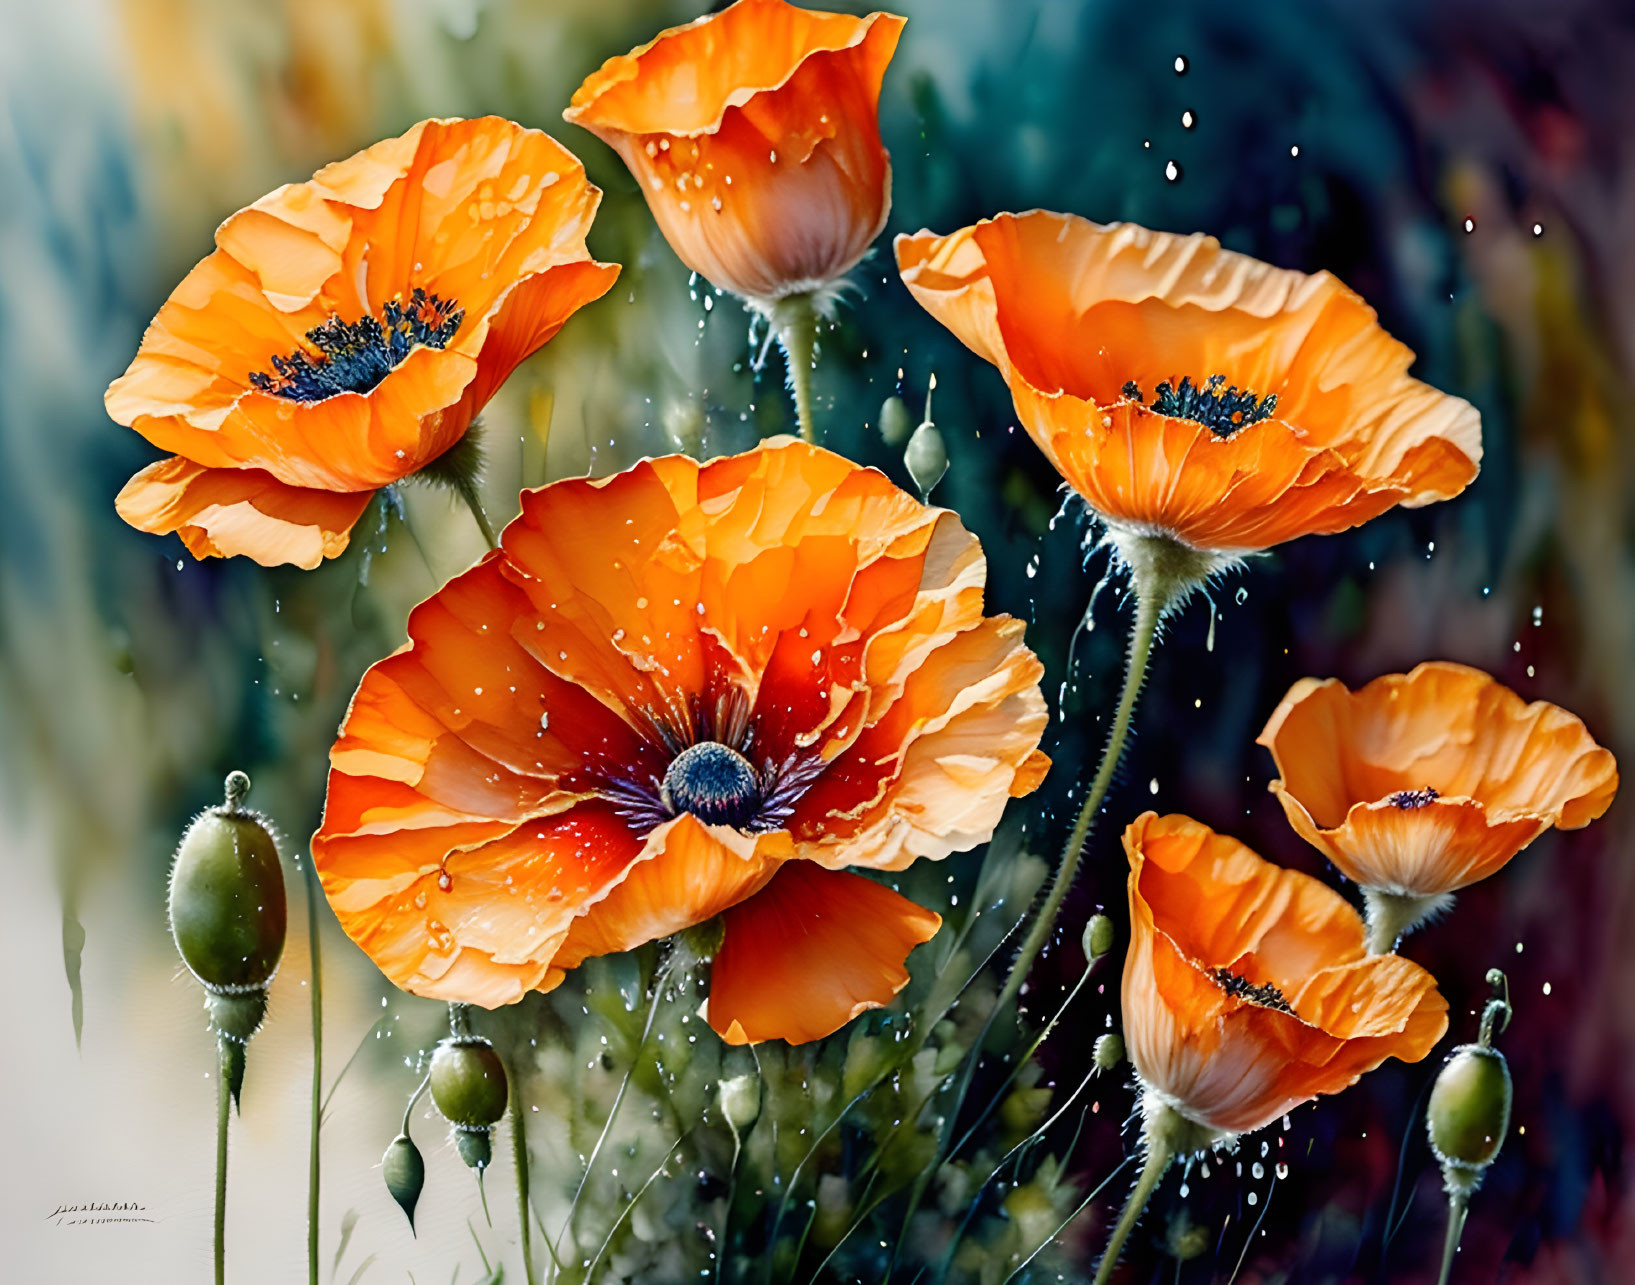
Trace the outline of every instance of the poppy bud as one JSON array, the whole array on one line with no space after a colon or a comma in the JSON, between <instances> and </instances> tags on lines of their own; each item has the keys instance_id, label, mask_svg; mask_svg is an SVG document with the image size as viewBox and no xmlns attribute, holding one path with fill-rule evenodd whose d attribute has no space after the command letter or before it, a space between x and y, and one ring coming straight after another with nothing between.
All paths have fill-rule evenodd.
<instances>
[{"instance_id":1,"label":"poppy bud","mask_svg":"<svg viewBox=\"0 0 1635 1285\"><path fill-rule=\"evenodd\" d=\"M926 500L948 470L948 458L941 434L931 422L927 421L919 426L910 438L904 454L905 465L924 499Z\"/></svg>"},{"instance_id":2,"label":"poppy bud","mask_svg":"<svg viewBox=\"0 0 1635 1285\"><path fill-rule=\"evenodd\" d=\"M174 940L185 963L198 980L213 993L231 994L264 988L273 976L284 946L287 916L283 877L277 846L262 817L240 806L249 789L249 777L236 771L227 777L225 802L200 814L184 833L173 864L169 894L169 913Z\"/></svg>"},{"instance_id":3,"label":"poppy bud","mask_svg":"<svg viewBox=\"0 0 1635 1285\"><path fill-rule=\"evenodd\" d=\"M503 1062L488 1040L469 1034L459 1034L439 1042L429 1068L430 1093L439 1111L455 1128L457 1149L465 1163L473 1169L483 1170L491 1160L490 1129L504 1114L508 1099L508 1085Z\"/></svg>"},{"instance_id":4,"label":"poppy bud","mask_svg":"<svg viewBox=\"0 0 1635 1285\"><path fill-rule=\"evenodd\" d=\"M1458 1208L1463 1206L1480 1185L1486 1171L1498 1155L1509 1126L1512 1100L1512 1083L1505 1056L1492 1045L1495 1024L1502 1030L1511 1016L1506 978L1500 970L1490 970L1487 978L1496 993L1483 1008L1478 1042L1457 1047L1439 1074L1431 1092L1427 1112L1427 1129L1432 1148L1441 1164L1447 1193Z\"/></svg>"},{"instance_id":5,"label":"poppy bud","mask_svg":"<svg viewBox=\"0 0 1635 1285\"><path fill-rule=\"evenodd\" d=\"M409 1136L403 1132L390 1143L383 1156L382 1171L388 1191L403 1210L413 1231L414 1227L414 1212L425 1181L425 1165L421 1152Z\"/></svg>"},{"instance_id":6,"label":"poppy bud","mask_svg":"<svg viewBox=\"0 0 1635 1285\"><path fill-rule=\"evenodd\" d=\"M1091 917L1084 930L1081 941L1087 964L1093 964L1110 951L1115 941L1115 929L1108 915L1098 914Z\"/></svg>"},{"instance_id":7,"label":"poppy bud","mask_svg":"<svg viewBox=\"0 0 1635 1285\"><path fill-rule=\"evenodd\" d=\"M719 1086L719 1101L721 1110L735 1137L754 1124L761 1111L761 1086L759 1078L753 1075L746 1074L722 1080Z\"/></svg>"},{"instance_id":8,"label":"poppy bud","mask_svg":"<svg viewBox=\"0 0 1635 1285\"><path fill-rule=\"evenodd\" d=\"M172 867L168 908L173 937L184 963L204 987L212 1029L217 1033L221 1070L236 1106L240 1099L246 1063L246 1043L257 1031L266 1013L268 987L281 956L287 927L285 891L277 846L263 817L242 807L251 785L247 775L236 770L226 778L223 804L200 813L183 835Z\"/></svg>"},{"instance_id":9,"label":"poppy bud","mask_svg":"<svg viewBox=\"0 0 1635 1285\"><path fill-rule=\"evenodd\" d=\"M906 445L914 429L909 410L901 397L893 396L886 399L881 408L879 419L879 431L886 445L900 448Z\"/></svg>"},{"instance_id":10,"label":"poppy bud","mask_svg":"<svg viewBox=\"0 0 1635 1285\"><path fill-rule=\"evenodd\" d=\"M1440 1073L1431 1092L1427 1114L1428 1135L1449 1184L1470 1193L1479 1185L1484 1171L1495 1160L1508 1130L1513 1090L1506 1060L1500 1051L1474 1043L1458 1047Z\"/></svg>"},{"instance_id":11,"label":"poppy bud","mask_svg":"<svg viewBox=\"0 0 1635 1285\"><path fill-rule=\"evenodd\" d=\"M1095 1064L1100 1070L1109 1071L1115 1069L1124 1059L1124 1045L1122 1037L1115 1033L1109 1032L1098 1037L1093 1047L1093 1057Z\"/></svg>"}]
</instances>

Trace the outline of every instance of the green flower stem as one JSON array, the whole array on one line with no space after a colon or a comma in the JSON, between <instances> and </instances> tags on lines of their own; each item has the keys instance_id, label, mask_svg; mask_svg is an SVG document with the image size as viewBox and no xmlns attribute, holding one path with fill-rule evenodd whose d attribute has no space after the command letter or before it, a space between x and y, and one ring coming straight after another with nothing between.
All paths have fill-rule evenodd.
<instances>
[{"instance_id":1,"label":"green flower stem","mask_svg":"<svg viewBox=\"0 0 1635 1285\"><path fill-rule=\"evenodd\" d=\"M785 354L788 381L794 397L800 434L804 440L816 443L816 437L811 405L811 379L816 341L818 315L810 296L802 294L782 299L773 308L770 320Z\"/></svg>"},{"instance_id":2,"label":"green flower stem","mask_svg":"<svg viewBox=\"0 0 1635 1285\"><path fill-rule=\"evenodd\" d=\"M1442 1263L1437 1285L1449 1285L1452 1265L1457 1251L1468 1211L1468 1197L1451 1196L1449 1202L1449 1214Z\"/></svg>"},{"instance_id":3,"label":"green flower stem","mask_svg":"<svg viewBox=\"0 0 1635 1285\"><path fill-rule=\"evenodd\" d=\"M217 1285L225 1285L225 1225L228 1137L231 1096L229 1084L229 1054L226 1037L219 1037L216 1152L216 1170L214 1224L214 1278Z\"/></svg>"},{"instance_id":4,"label":"green flower stem","mask_svg":"<svg viewBox=\"0 0 1635 1285\"><path fill-rule=\"evenodd\" d=\"M468 472L461 471L451 475L451 482L470 510L489 549L492 550L498 547L498 540L491 524L485 514L477 490L475 478Z\"/></svg>"},{"instance_id":5,"label":"green flower stem","mask_svg":"<svg viewBox=\"0 0 1635 1285\"><path fill-rule=\"evenodd\" d=\"M513 1069L510 1073L510 1104L511 1126L521 1238L521 1248L527 1285L535 1285L535 1275L531 1249L530 1204L530 1175L525 1120L521 1102L520 1083Z\"/></svg>"},{"instance_id":6,"label":"green flower stem","mask_svg":"<svg viewBox=\"0 0 1635 1285\"><path fill-rule=\"evenodd\" d=\"M1157 1186L1175 1157L1173 1146L1162 1134L1148 1133L1146 1161L1127 1200L1100 1262L1095 1278L1095 1285L1105 1285L1110 1279L1126 1240Z\"/></svg>"},{"instance_id":7,"label":"green flower stem","mask_svg":"<svg viewBox=\"0 0 1635 1285\"><path fill-rule=\"evenodd\" d=\"M320 930L318 903L322 894L311 857L302 863L306 882L313 1060L310 1117L308 1213L308 1285L319 1285L318 1253L320 1182L320 1132L322 1112L322 998Z\"/></svg>"},{"instance_id":8,"label":"green flower stem","mask_svg":"<svg viewBox=\"0 0 1635 1285\"><path fill-rule=\"evenodd\" d=\"M1173 600L1173 587L1158 578L1143 574L1138 566L1131 581L1137 605L1131 629L1126 674L1114 721L1097 771L1065 847L1055 878L1033 925L1015 959L1005 985L992 1011L996 1015L1016 999L1033 963L1054 929L1055 921L1073 881L1096 816L1106 796L1123 751L1161 617Z\"/></svg>"}]
</instances>

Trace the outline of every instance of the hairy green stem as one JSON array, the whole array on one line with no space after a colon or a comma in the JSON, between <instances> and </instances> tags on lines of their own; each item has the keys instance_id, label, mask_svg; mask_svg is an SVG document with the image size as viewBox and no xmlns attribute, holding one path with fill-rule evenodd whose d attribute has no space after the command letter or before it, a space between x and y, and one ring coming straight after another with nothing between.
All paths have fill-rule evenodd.
<instances>
[{"instance_id":1,"label":"hairy green stem","mask_svg":"<svg viewBox=\"0 0 1635 1285\"><path fill-rule=\"evenodd\" d=\"M1449 1214L1442 1263L1437 1285L1448 1285L1450 1278L1452 1265L1457 1251L1468 1211L1468 1198L1450 1197L1449 1206Z\"/></svg>"},{"instance_id":2,"label":"hairy green stem","mask_svg":"<svg viewBox=\"0 0 1635 1285\"><path fill-rule=\"evenodd\" d=\"M322 895L311 858L302 863L306 882L313 1061L310 1116L308 1195L308 1285L318 1285L319 1277L318 1249L320 1184L320 1137L322 1110L322 998L320 929L318 902Z\"/></svg>"},{"instance_id":3,"label":"hairy green stem","mask_svg":"<svg viewBox=\"0 0 1635 1285\"><path fill-rule=\"evenodd\" d=\"M771 322L785 355L788 381L794 397L800 434L804 440L816 443L816 436L811 404L811 380L816 341L818 315L809 295L795 295L779 301L773 308Z\"/></svg>"},{"instance_id":4,"label":"hairy green stem","mask_svg":"<svg viewBox=\"0 0 1635 1285\"><path fill-rule=\"evenodd\" d=\"M1038 914L1013 963L1012 968L993 1010L996 1015L1017 997L1033 963L1049 937L1073 881L1096 816L1106 796L1124 748L1159 622L1171 600L1166 585L1138 573L1133 580L1136 609L1130 632L1127 666L1122 692L1100 764L1064 849L1053 883Z\"/></svg>"},{"instance_id":5,"label":"hairy green stem","mask_svg":"<svg viewBox=\"0 0 1635 1285\"><path fill-rule=\"evenodd\" d=\"M218 1037L218 1076L214 1229L214 1278L217 1285L225 1285L225 1230L228 1136L231 1096L229 1084L229 1053L226 1037Z\"/></svg>"},{"instance_id":6,"label":"hairy green stem","mask_svg":"<svg viewBox=\"0 0 1635 1285\"><path fill-rule=\"evenodd\" d=\"M468 472L460 472L452 475L452 484L469 509L489 549L492 550L498 547L498 540L493 528L482 506L477 490L475 478Z\"/></svg>"},{"instance_id":7,"label":"hairy green stem","mask_svg":"<svg viewBox=\"0 0 1635 1285\"><path fill-rule=\"evenodd\" d=\"M1126 1240L1153 1193L1175 1156L1172 1144L1160 1133L1148 1133L1148 1150L1145 1162L1111 1236L1096 1273L1094 1285L1105 1285L1110 1279Z\"/></svg>"},{"instance_id":8,"label":"hairy green stem","mask_svg":"<svg viewBox=\"0 0 1635 1285\"><path fill-rule=\"evenodd\" d=\"M531 1249L530 1204L530 1176L527 1139L521 1100L520 1082L513 1069L510 1076L510 1104L511 1126L521 1238L521 1248L527 1285L534 1285L535 1275Z\"/></svg>"}]
</instances>

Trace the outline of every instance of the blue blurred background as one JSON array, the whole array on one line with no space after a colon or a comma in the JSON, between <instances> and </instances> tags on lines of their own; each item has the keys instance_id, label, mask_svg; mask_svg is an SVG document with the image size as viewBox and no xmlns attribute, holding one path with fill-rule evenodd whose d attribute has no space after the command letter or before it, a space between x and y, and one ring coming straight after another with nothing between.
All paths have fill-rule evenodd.
<instances>
[{"instance_id":1,"label":"blue blurred background","mask_svg":"<svg viewBox=\"0 0 1635 1285\"><path fill-rule=\"evenodd\" d=\"M680 267L613 153L559 116L581 77L698 5L594 0L0 0L0 844L8 891L0 950L9 1033L0 1079L11 1162L0 1166L0 1215L22 1281L203 1279L208 1261L210 1046L163 921L165 871L177 835L231 767L245 767L296 855L317 822L328 743L362 669L400 643L406 610L480 552L478 533L442 493L408 487L406 524L372 509L347 555L313 574L192 558L115 517L112 496L155 452L102 413L102 389L128 363L146 322L233 209L426 116L498 113L547 130L580 155L606 196L591 250L626 267L617 286L516 375L487 414L489 511L509 519L518 486L625 466L703 420L706 452L737 450L792 421L776 355L757 373L747 315ZM1480 479L1460 500L1278 549L1177 621L1154 666L1130 752L1066 918L1070 947L1045 955L1029 995L1049 995L1078 975L1077 924L1099 904L1122 916L1121 826L1144 807L1189 812L1279 861L1337 880L1265 793L1271 762L1252 740L1289 683L1307 673L1358 682L1436 656L1468 662L1578 713L1625 764L1635 763L1635 400L1635 95L1635 15L1613 0L1002 0L914 0L880 108L896 177L889 235L1038 206L1214 236L1279 265L1339 274L1420 354L1415 373L1482 409L1486 452ZM1488 967L1508 971L1517 1015L1503 1042L1516 1078L1516 1132L1474 1204L1455 1279L1548 1282L1626 1281L1635 1255L1635 1212L1622 1142L1635 1117L1635 804L1624 798L1592 829L1546 837L1404 949L1441 979L1459 1039L1472 1037ZM873 427L888 393L920 409L931 374L952 469L934 498L961 511L988 548L993 605L1025 617L1066 714L1050 733L1059 768L1024 818L1031 849L1055 852L1069 783L1099 743L1118 679L1124 608L1109 592L1068 668L1068 643L1102 567L1082 552L1083 520L1015 422L1001 379L922 314L896 279L886 238L857 274L863 290L821 340L817 412L829 445L908 479ZM1132 1241L1130 1280L1365 1282L1433 1280L1443 1202L1415 1108L1436 1061L1384 1070L1187 1183L1188 1240L1173 1179ZM332 1059L370 1042L326 1123L325 1249L340 1279L477 1276L464 1173L443 1155L431 1179L450 1211L407 1242L372 1172L440 1013L393 994L326 917ZM252 1050L229 1251L246 1280L298 1278L304 1213L305 947L297 914L269 1025ZM1118 1162L1128 1089L1106 1081L1096 1115L1056 1147L1087 1190ZM1045 1051L1049 1077L1076 1084L1117 1000L1110 979ZM153 1225L69 1229L44 1218L59 1203L144 1200ZM1069 1228L1053 1278L1092 1263L1110 1214L1100 1202Z\"/></svg>"}]
</instances>

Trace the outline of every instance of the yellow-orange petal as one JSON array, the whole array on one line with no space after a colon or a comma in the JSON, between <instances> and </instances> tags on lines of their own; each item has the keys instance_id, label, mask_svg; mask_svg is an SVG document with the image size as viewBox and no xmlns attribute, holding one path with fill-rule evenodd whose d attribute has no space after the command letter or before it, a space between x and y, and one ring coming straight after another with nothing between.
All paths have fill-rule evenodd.
<instances>
[{"instance_id":1,"label":"yellow-orange petal","mask_svg":"<svg viewBox=\"0 0 1635 1285\"><path fill-rule=\"evenodd\" d=\"M890 161L880 141L877 114L880 85L905 21L895 15L876 13L861 18L800 8L777 0L741 0L724 10L662 33L646 45L610 60L583 83L564 115L612 145L634 174L661 229L682 261L720 287L764 303L831 283L855 266L884 224L890 207Z\"/></svg>"},{"instance_id":2,"label":"yellow-orange petal","mask_svg":"<svg viewBox=\"0 0 1635 1285\"><path fill-rule=\"evenodd\" d=\"M1373 311L1332 276L1284 271L1223 249L1212 237L1159 234L1129 224L1102 226L1074 216L1035 211L1000 215L942 238L925 232L895 242L899 269L912 294L967 345L1001 369L1023 424L1075 489L1110 522L1163 532L1194 547L1229 553L1264 548L1299 534L1341 531L1395 504L1419 505L1456 494L1474 477L1480 458L1479 418L1471 407L1408 377L1412 354L1378 327ZM1214 376L1268 404L1258 422L1221 434L1191 419L1153 413L1160 384L1202 386Z\"/></svg>"},{"instance_id":3,"label":"yellow-orange petal","mask_svg":"<svg viewBox=\"0 0 1635 1285\"><path fill-rule=\"evenodd\" d=\"M864 1011L885 1005L909 982L906 959L915 946L929 940L941 925L940 917L864 876L831 871L799 860L786 863L760 892L725 913L725 938L712 966L707 1014L712 1027L731 1045L777 1039L799 1044L824 1037Z\"/></svg>"},{"instance_id":4,"label":"yellow-orange petal","mask_svg":"<svg viewBox=\"0 0 1635 1285\"><path fill-rule=\"evenodd\" d=\"M576 967L587 957L632 949L705 922L760 891L792 851L786 833L745 836L725 826L708 826L686 813L652 831L640 857L631 863L617 881L578 918L553 963L564 970Z\"/></svg>"},{"instance_id":5,"label":"yellow-orange petal","mask_svg":"<svg viewBox=\"0 0 1635 1285\"><path fill-rule=\"evenodd\" d=\"M1364 924L1345 900L1314 878L1267 863L1240 843L1185 817L1146 813L1125 830L1132 935L1123 981L1125 1039L1133 1063L1148 1089L1191 1120L1228 1135L1252 1131L1313 1096L1340 1091L1389 1056L1415 1062L1426 1055L1447 1028L1446 1005L1430 975L1407 959L1364 954Z\"/></svg>"},{"instance_id":6,"label":"yellow-orange petal","mask_svg":"<svg viewBox=\"0 0 1635 1285\"><path fill-rule=\"evenodd\" d=\"M1612 753L1597 745L1579 718L1545 701L1527 703L1481 670L1447 662L1426 662L1405 675L1384 675L1353 693L1337 680L1302 679L1289 690L1257 740L1271 751L1281 776L1272 786L1293 826L1350 877L1366 887L1428 897L1454 891L1495 872L1548 827L1579 828L1603 814L1617 792L1618 772Z\"/></svg>"},{"instance_id":7,"label":"yellow-orange petal","mask_svg":"<svg viewBox=\"0 0 1635 1285\"><path fill-rule=\"evenodd\" d=\"M205 467L175 456L146 467L124 486L116 499L116 510L132 527L158 534L177 532L194 557L245 555L264 566L290 564L309 569L345 551L352 529L373 497L373 492L342 493L289 486L261 470Z\"/></svg>"},{"instance_id":8,"label":"yellow-orange petal","mask_svg":"<svg viewBox=\"0 0 1635 1285\"><path fill-rule=\"evenodd\" d=\"M397 825L375 805L392 798L392 792L377 784L367 792L371 803L355 809L351 801L365 791L332 773L330 801L313 853L326 895L342 927L395 985L423 997L495 1007L515 1002L530 989L550 989L563 975L553 962L583 904L601 894L638 855L642 844L607 805L590 801L558 815L533 819L515 827L444 813L436 820L453 823L418 830ZM432 816L421 809L422 826L432 827ZM338 820L351 812L348 828Z\"/></svg>"}]
</instances>

